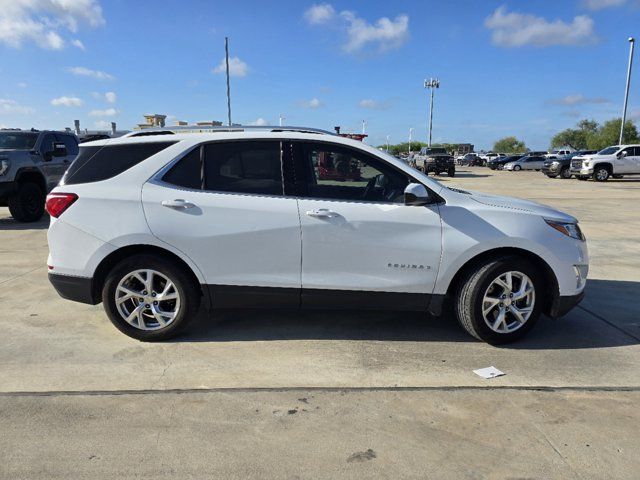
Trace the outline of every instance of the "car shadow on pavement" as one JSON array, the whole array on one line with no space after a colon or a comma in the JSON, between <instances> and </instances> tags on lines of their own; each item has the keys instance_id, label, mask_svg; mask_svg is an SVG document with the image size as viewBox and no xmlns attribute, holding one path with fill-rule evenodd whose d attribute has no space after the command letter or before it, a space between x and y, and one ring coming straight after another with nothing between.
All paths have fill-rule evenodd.
<instances>
[{"instance_id":1,"label":"car shadow on pavement","mask_svg":"<svg viewBox=\"0 0 640 480\"><path fill-rule=\"evenodd\" d=\"M6 217L0 218L0 231L5 231L30 230L36 230L47 229L50 223L48 214L42 217L43 218L36 222L22 223L15 220L11 217Z\"/></svg>"},{"instance_id":2,"label":"car shadow on pavement","mask_svg":"<svg viewBox=\"0 0 640 480\"><path fill-rule=\"evenodd\" d=\"M451 314L435 317L419 312L367 311L341 311L253 310L220 310L207 314L203 310L185 334L171 341L174 342L222 342L245 341L322 340L404 341L411 342L479 342L463 331ZM602 313L587 300L564 317L559 319L553 319L543 316L533 330L522 340L499 347L503 349L534 350L587 349L618 347L640 344L640 318L631 311L623 311L640 298L640 282L625 282L602 280L589 281L587 299L592 295L594 303L599 303L599 298L610 299L611 305L607 306ZM605 312L614 311L616 307L619 311L613 319Z\"/></svg>"}]
</instances>

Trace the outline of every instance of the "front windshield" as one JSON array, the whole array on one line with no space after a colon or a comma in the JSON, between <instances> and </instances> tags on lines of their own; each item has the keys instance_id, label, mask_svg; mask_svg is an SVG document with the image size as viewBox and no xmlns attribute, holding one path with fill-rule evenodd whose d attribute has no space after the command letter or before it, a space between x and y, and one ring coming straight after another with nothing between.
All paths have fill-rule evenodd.
<instances>
[{"instance_id":1,"label":"front windshield","mask_svg":"<svg viewBox=\"0 0 640 480\"><path fill-rule=\"evenodd\" d=\"M608 147L602 150L597 153L599 155L610 155L616 153L619 148L618 146L610 146L612 147Z\"/></svg>"},{"instance_id":2,"label":"front windshield","mask_svg":"<svg viewBox=\"0 0 640 480\"><path fill-rule=\"evenodd\" d=\"M33 133L13 132L0 132L0 149L5 149L30 150L34 148L38 135Z\"/></svg>"}]
</instances>

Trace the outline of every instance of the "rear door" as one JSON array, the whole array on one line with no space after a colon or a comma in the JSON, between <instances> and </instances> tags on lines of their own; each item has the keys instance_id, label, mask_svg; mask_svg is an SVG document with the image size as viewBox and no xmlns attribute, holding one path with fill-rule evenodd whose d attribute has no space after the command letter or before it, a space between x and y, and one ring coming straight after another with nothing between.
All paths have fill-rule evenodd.
<instances>
[{"instance_id":1,"label":"rear door","mask_svg":"<svg viewBox=\"0 0 640 480\"><path fill-rule=\"evenodd\" d=\"M282 173L282 141L228 141L203 144L191 150L165 173L144 185L142 195L145 213L150 227L154 235L186 254L202 271L217 307L238 306L299 306L301 250L300 226L296 199L284 196Z\"/></svg>"},{"instance_id":2,"label":"rear door","mask_svg":"<svg viewBox=\"0 0 640 480\"><path fill-rule=\"evenodd\" d=\"M534 157L529 157L525 163L525 168L529 170L541 169L543 165L544 161L543 157L536 156Z\"/></svg>"},{"instance_id":3,"label":"rear door","mask_svg":"<svg viewBox=\"0 0 640 480\"><path fill-rule=\"evenodd\" d=\"M410 180L409 176L381 159L360 150L330 143L293 142L293 148L296 170L295 179L302 233L302 305L313 307L341 306L346 307L371 308L426 309L435 284L441 253L441 223L437 204L426 206L404 206L403 191ZM344 178L324 179L316 165L328 159L343 166Z\"/></svg>"}]
</instances>

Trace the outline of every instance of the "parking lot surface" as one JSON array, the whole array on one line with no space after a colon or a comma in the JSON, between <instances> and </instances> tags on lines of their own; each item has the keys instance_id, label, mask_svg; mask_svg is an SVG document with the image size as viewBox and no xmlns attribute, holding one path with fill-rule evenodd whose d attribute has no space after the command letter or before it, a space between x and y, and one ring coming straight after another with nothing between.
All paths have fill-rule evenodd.
<instances>
[{"instance_id":1,"label":"parking lot surface","mask_svg":"<svg viewBox=\"0 0 640 480\"><path fill-rule=\"evenodd\" d=\"M0 478L103 477L333 478L370 476L432 478L636 478L640 463L635 451L640 443L640 417L636 407L640 398L640 214L640 179L628 178L601 183L548 179L538 172L506 172L477 167L461 169L455 178L442 177L445 185L536 200L577 216L587 237L592 260L585 301L561 320L544 319L523 341L498 348L481 343L466 335L450 317L432 318L416 313L242 311L217 313L215 323L201 314L185 336L163 344L143 344L121 334L111 325L100 307L64 302L53 290L46 279L46 220L35 224L16 224L5 208L0 208L0 429ZM494 365L508 375L484 381L471 370Z\"/></svg>"}]
</instances>

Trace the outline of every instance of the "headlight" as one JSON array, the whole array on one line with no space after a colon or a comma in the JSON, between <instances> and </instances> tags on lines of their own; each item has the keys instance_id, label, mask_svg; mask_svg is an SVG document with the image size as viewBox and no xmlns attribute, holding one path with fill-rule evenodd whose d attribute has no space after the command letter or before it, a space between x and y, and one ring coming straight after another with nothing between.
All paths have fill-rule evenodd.
<instances>
[{"instance_id":1,"label":"headlight","mask_svg":"<svg viewBox=\"0 0 640 480\"><path fill-rule=\"evenodd\" d=\"M559 163L558 161L554 161L550 164L557 167L558 165L559 167Z\"/></svg>"},{"instance_id":2,"label":"headlight","mask_svg":"<svg viewBox=\"0 0 640 480\"><path fill-rule=\"evenodd\" d=\"M578 240L585 241L585 238L582 232L577 223L569 223L559 222L551 220L545 219L545 222L550 226L560 232L570 237Z\"/></svg>"},{"instance_id":3,"label":"headlight","mask_svg":"<svg viewBox=\"0 0 640 480\"><path fill-rule=\"evenodd\" d=\"M0 159L0 176L1 176L7 173L10 167L10 163L8 159Z\"/></svg>"}]
</instances>

